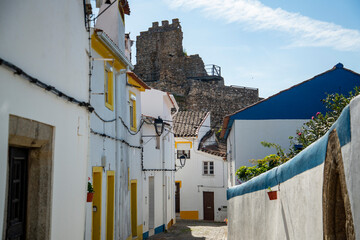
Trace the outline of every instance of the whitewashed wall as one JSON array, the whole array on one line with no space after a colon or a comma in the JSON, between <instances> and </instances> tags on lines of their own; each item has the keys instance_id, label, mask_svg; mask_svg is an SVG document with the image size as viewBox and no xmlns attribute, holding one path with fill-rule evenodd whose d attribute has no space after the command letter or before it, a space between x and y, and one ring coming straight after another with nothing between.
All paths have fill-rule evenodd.
<instances>
[{"instance_id":1,"label":"whitewashed wall","mask_svg":"<svg viewBox=\"0 0 360 240\"><path fill-rule=\"evenodd\" d=\"M143 220L142 222L143 216L142 205L143 187L143 178L141 164L141 149L132 148L125 145L125 152L126 150L128 155L126 161L128 161L128 165L130 169L130 180L137 180L137 225L143 225ZM137 88L127 86L126 89L127 102L129 98L130 100L129 91L133 92L136 96L136 113L137 129L138 131L140 126L141 120L141 108L142 110L141 101L141 93ZM123 127L124 137L131 145L136 146L141 146L140 141L141 143L141 134L140 130L136 135L129 134ZM125 112L127 113L123 119L130 128L130 111L128 110ZM123 219L126 221L131 221L131 214L128 219ZM125 107L123 105L122 108L129 109L129 105ZM130 202L130 195L129 200Z\"/></svg>"},{"instance_id":2,"label":"whitewashed wall","mask_svg":"<svg viewBox=\"0 0 360 240\"><path fill-rule=\"evenodd\" d=\"M8 138L9 114L41 122L54 127L54 147L52 180L51 239L83 239L84 235L87 174L88 134L88 111L31 84L0 66L0 211L0 234L4 235L4 221L6 221L5 207L8 169ZM33 0L29 1L0 1L0 57L20 67L27 73L77 99L88 102L88 58L85 50L88 49L87 35L85 27L83 5L82 1L48 1ZM79 126L85 130L82 135L78 137L77 130Z\"/></svg>"},{"instance_id":3,"label":"whitewashed wall","mask_svg":"<svg viewBox=\"0 0 360 240\"><path fill-rule=\"evenodd\" d=\"M253 166L248 160L255 159L261 159L268 155L276 152L276 150L272 148L267 148L261 145L262 141L279 144L287 152L290 146L289 136L296 136L296 130L301 128L301 127L306 120L235 120L227 140L227 145L229 169L229 177L228 181L231 187L238 184L235 174L236 170L242 166Z\"/></svg>"},{"instance_id":4,"label":"whitewashed wall","mask_svg":"<svg viewBox=\"0 0 360 240\"><path fill-rule=\"evenodd\" d=\"M261 183L271 180L271 175L281 177L283 173L277 175L278 168L274 169L238 186L233 187L228 190L228 201L229 205L228 214L229 218L228 235L228 239L323 239L323 190L324 162L316 166L308 168L307 170L292 177L285 181L280 183L280 190L278 185L272 188L278 191L278 200L269 201L265 188L254 190ZM350 103L350 123L351 141L342 145L341 150L344 166L345 177L351 208L356 238L360 237L360 211L359 206L360 200L358 195L360 179L360 165L359 161L360 133L358 126L360 118L360 98L358 97ZM294 161L299 161L300 165L306 165L310 163L315 159L322 159L326 150L327 137L324 137L306 149L298 156L286 163L289 167L287 172L296 171ZM338 130L347 126L343 121L338 121L334 128ZM344 135L339 134L340 142ZM285 165L282 165L279 170L284 169ZM308 154L312 154L310 158Z\"/></svg>"},{"instance_id":5,"label":"whitewashed wall","mask_svg":"<svg viewBox=\"0 0 360 240\"><path fill-rule=\"evenodd\" d=\"M160 90L151 89L142 93L142 112L144 116L155 118L159 117L163 119L167 125L165 127L164 132L160 138L160 148L156 150L156 133L153 124L149 124L145 123L142 129L142 135L144 151L144 169L166 169L170 170L175 168L174 141L174 137L171 130L172 122L171 108L177 108L176 102L172 102L166 92L158 91ZM175 182L175 175L174 171L149 171L147 170L143 172L143 204L142 208L144 225L143 227L144 237L158 233L165 230L171 220L175 223L175 190L174 186ZM154 228L149 228L149 177L154 177Z\"/></svg>"},{"instance_id":6,"label":"whitewashed wall","mask_svg":"<svg viewBox=\"0 0 360 240\"><path fill-rule=\"evenodd\" d=\"M199 219L203 219L203 192L214 192L214 213L215 221L223 221L226 216L226 211L222 206L227 206L226 195L226 179L227 173L226 162L220 157L197 151L193 147L190 153L190 159L187 159L185 167L176 172L175 177L175 181L181 181L180 196L180 211L198 211ZM214 161L214 176L203 175L203 161ZM180 141L177 137L175 141ZM223 208L219 211L217 208Z\"/></svg>"},{"instance_id":7,"label":"whitewashed wall","mask_svg":"<svg viewBox=\"0 0 360 240\"><path fill-rule=\"evenodd\" d=\"M113 67L114 81L114 111L112 111L105 106L105 95L100 93L104 93L104 60L96 60L92 63L93 65L91 87L92 92L91 99L91 104L94 108L94 110L103 120L111 120L116 119L116 121L108 122L103 122L95 113L91 114L90 121L90 127L93 131L111 136L115 138L120 138L120 133L115 131L117 130L116 124L121 124L118 118L120 109L127 105L127 102L119 97L121 95L126 95L125 86L126 78L126 74L121 74ZM103 167L101 160L105 156L106 162L102 176L102 214L101 237L102 239L106 239L106 221L107 177L106 171L115 171L116 193L118 198L120 180L119 182L120 170L123 166L119 164L121 151L120 147L120 143L112 139L102 137L91 133L90 144L90 164L88 167L88 175L92 180L92 167ZM91 239L92 217L92 203L87 203L86 226L86 239ZM93 50L92 55L94 59L103 59L97 52ZM115 226L119 226L119 216L116 216L115 221ZM119 211L119 203L117 201L115 208L118 215ZM117 231L115 231L115 236L117 236Z\"/></svg>"},{"instance_id":8,"label":"whitewashed wall","mask_svg":"<svg viewBox=\"0 0 360 240\"><path fill-rule=\"evenodd\" d=\"M199 142L204 135L210 130L210 116L205 119L205 120L199 130L198 138L182 138L178 137L174 139L177 142L192 141L192 147L190 151L190 159L187 159L185 167L177 171L175 175L176 181L181 181L180 196L180 211L197 211L199 219L204 219L203 206L203 192L214 192L214 215L215 221L222 221L227 217L226 209L227 203L226 199L227 177L228 170L226 162L220 157L205 153L197 150L198 148ZM214 161L214 176L203 175L203 161Z\"/></svg>"}]
</instances>

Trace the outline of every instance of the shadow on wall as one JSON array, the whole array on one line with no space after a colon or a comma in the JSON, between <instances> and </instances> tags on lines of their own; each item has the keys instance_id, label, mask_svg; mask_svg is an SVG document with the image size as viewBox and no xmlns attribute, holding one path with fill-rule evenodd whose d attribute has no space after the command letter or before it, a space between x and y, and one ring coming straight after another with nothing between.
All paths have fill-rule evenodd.
<instances>
[{"instance_id":1,"label":"shadow on wall","mask_svg":"<svg viewBox=\"0 0 360 240\"><path fill-rule=\"evenodd\" d=\"M217 223L210 221L209 222L205 221L180 220L177 220L177 223L172 226L167 232L160 233L150 237L149 239L157 239L161 240L168 239L176 239L180 240L182 239L191 240L195 239L199 240L203 240L211 238L213 239L219 232L220 228L225 226L225 223ZM196 235L202 235L202 237L198 237L194 236L194 231L196 231Z\"/></svg>"}]
</instances>

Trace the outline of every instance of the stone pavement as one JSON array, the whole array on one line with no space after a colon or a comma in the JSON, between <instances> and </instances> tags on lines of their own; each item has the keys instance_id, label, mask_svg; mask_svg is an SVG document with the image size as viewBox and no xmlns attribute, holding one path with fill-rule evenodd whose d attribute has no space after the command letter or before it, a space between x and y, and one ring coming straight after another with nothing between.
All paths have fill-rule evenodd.
<instances>
[{"instance_id":1,"label":"stone pavement","mask_svg":"<svg viewBox=\"0 0 360 240\"><path fill-rule=\"evenodd\" d=\"M215 222L206 221L184 220L180 220L178 219L176 223L166 232L160 233L152 236L148 239L168 240L166 239L188 240L186 239L193 240L191 239L206 240L227 240L227 224L220 222L221 223Z\"/></svg>"}]
</instances>

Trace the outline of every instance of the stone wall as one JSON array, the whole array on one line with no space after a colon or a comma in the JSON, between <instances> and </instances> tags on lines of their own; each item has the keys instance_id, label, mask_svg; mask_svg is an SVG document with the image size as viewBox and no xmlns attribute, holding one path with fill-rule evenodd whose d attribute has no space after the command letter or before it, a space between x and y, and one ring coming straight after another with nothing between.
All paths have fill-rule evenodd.
<instances>
[{"instance_id":1,"label":"stone wall","mask_svg":"<svg viewBox=\"0 0 360 240\"><path fill-rule=\"evenodd\" d=\"M249 105L257 101L258 99L258 89L246 88L239 88L227 86L218 86L213 83L209 82L205 82L196 80L189 80L190 86L190 90L186 98L186 103L184 107L185 110L202 111L211 111L211 115L212 125L217 125L221 124L224 116L230 113L232 113Z\"/></svg>"},{"instance_id":2,"label":"stone wall","mask_svg":"<svg viewBox=\"0 0 360 240\"><path fill-rule=\"evenodd\" d=\"M177 100L181 110L192 110L211 111L212 117L212 125L220 126L224 116L240 109L259 100L258 93L258 89L229 87L224 85L224 80L220 75L213 78L207 74L203 60L198 54L188 56L184 52L182 43L183 35L180 23L178 19L173 19L171 24L167 21L163 21L160 27L158 22L154 22L148 31L141 32L136 41L137 51L137 63L135 66L134 72L149 85L154 88L174 94ZM203 77L207 79L200 79Z\"/></svg>"}]
</instances>

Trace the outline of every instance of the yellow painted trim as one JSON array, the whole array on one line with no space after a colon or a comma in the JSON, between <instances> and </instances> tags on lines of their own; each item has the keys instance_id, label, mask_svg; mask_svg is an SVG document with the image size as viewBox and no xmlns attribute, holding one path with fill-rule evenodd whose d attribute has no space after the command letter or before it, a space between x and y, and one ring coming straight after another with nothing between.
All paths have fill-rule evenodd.
<instances>
[{"instance_id":1,"label":"yellow painted trim","mask_svg":"<svg viewBox=\"0 0 360 240\"><path fill-rule=\"evenodd\" d=\"M143 238L143 225L141 224L142 225L138 225L137 228L137 238L138 240L142 240Z\"/></svg>"},{"instance_id":2,"label":"yellow painted trim","mask_svg":"<svg viewBox=\"0 0 360 240\"><path fill-rule=\"evenodd\" d=\"M103 167L93 167L93 173L96 172L102 172L103 171Z\"/></svg>"},{"instance_id":3,"label":"yellow painted trim","mask_svg":"<svg viewBox=\"0 0 360 240\"><path fill-rule=\"evenodd\" d=\"M115 200L115 171L107 171L107 204L106 209L107 207L106 216L106 239L109 240L113 240L114 238L114 218L115 214L114 210Z\"/></svg>"},{"instance_id":4,"label":"yellow painted trim","mask_svg":"<svg viewBox=\"0 0 360 240\"><path fill-rule=\"evenodd\" d=\"M131 184L130 199L130 207L131 225L131 229L132 237L140 237L139 236L138 234L137 221L138 223L137 218L137 181L138 180L135 179L131 180ZM142 233L141 234L142 236ZM135 235L136 233L136 236Z\"/></svg>"},{"instance_id":5,"label":"yellow painted trim","mask_svg":"<svg viewBox=\"0 0 360 240\"><path fill-rule=\"evenodd\" d=\"M199 215L198 211L180 211L180 218L182 219L197 220L199 219Z\"/></svg>"},{"instance_id":6,"label":"yellow painted trim","mask_svg":"<svg viewBox=\"0 0 360 240\"><path fill-rule=\"evenodd\" d=\"M129 92L129 101L132 102L133 106L133 113L129 113L129 114L133 114L133 127L131 127L131 122L130 125L130 129L135 132L137 131L137 126L136 111L136 101L131 99L131 95L134 95L136 98L136 94L134 92L130 91Z\"/></svg>"},{"instance_id":7,"label":"yellow painted trim","mask_svg":"<svg viewBox=\"0 0 360 240\"><path fill-rule=\"evenodd\" d=\"M131 185L130 178L130 169L128 166L128 189L130 192L130 183Z\"/></svg>"},{"instance_id":8,"label":"yellow painted trim","mask_svg":"<svg viewBox=\"0 0 360 240\"><path fill-rule=\"evenodd\" d=\"M93 167L93 180L94 196L92 204L92 209L93 209L95 205L97 207L97 211L95 212L92 211L92 239L95 240L101 240L101 219L102 213L101 215L102 197L102 176L103 168L101 167ZM93 230L98 229L98 232Z\"/></svg>"},{"instance_id":9,"label":"yellow painted trim","mask_svg":"<svg viewBox=\"0 0 360 240\"><path fill-rule=\"evenodd\" d=\"M182 181L175 181L175 183L179 183L181 189L182 185Z\"/></svg>"},{"instance_id":10,"label":"yellow painted trim","mask_svg":"<svg viewBox=\"0 0 360 240\"><path fill-rule=\"evenodd\" d=\"M128 83L132 85L136 86L139 91L145 91L145 88L141 85L138 83L138 81L128 74L127 75L128 79Z\"/></svg>"},{"instance_id":11,"label":"yellow painted trim","mask_svg":"<svg viewBox=\"0 0 360 240\"><path fill-rule=\"evenodd\" d=\"M174 224L174 220L172 218L167 225L167 229L168 229Z\"/></svg>"},{"instance_id":12,"label":"yellow painted trim","mask_svg":"<svg viewBox=\"0 0 360 240\"><path fill-rule=\"evenodd\" d=\"M132 240L132 236L131 235L125 240Z\"/></svg>"},{"instance_id":13,"label":"yellow painted trim","mask_svg":"<svg viewBox=\"0 0 360 240\"><path fill-rule=\"evenodd\" d=\"M116 57L116 53L115 55L107 46L102 43L100 39L95 35L97 34L93 34L91 37L91 44L93 49L100 55L104 58L110 58L114 59L114 65L113 65L117 71L120 71L122 69L126 69L126 64L122 62L120 58Z\"/></svg>"},{"instance_id":14,"label":"yellow painted trim","mask_svg":"<svg viewBox=\"0 0 360 240\"><path fill-rule=\"evenodd\" d=\"M176 141L175 144L175 148L177 148L177 144L180 143L180 144L185 143L190 143L190 147L192 150L192 142L190 141Z\"/></svg>"},{"instance_id":15,"label":"yellow painted trim","mask_svg":"<svg viewBox=\"0 0 360 240\"><path fill-rule=\"evenodd\" d=\"M111 64L111 62L104 62L104 88L105 106L112 111L114 110L114 80L113 73L108 66L108 64ZM107 83L106 81L107 79Z\"/></svg>"}]
</instances>

